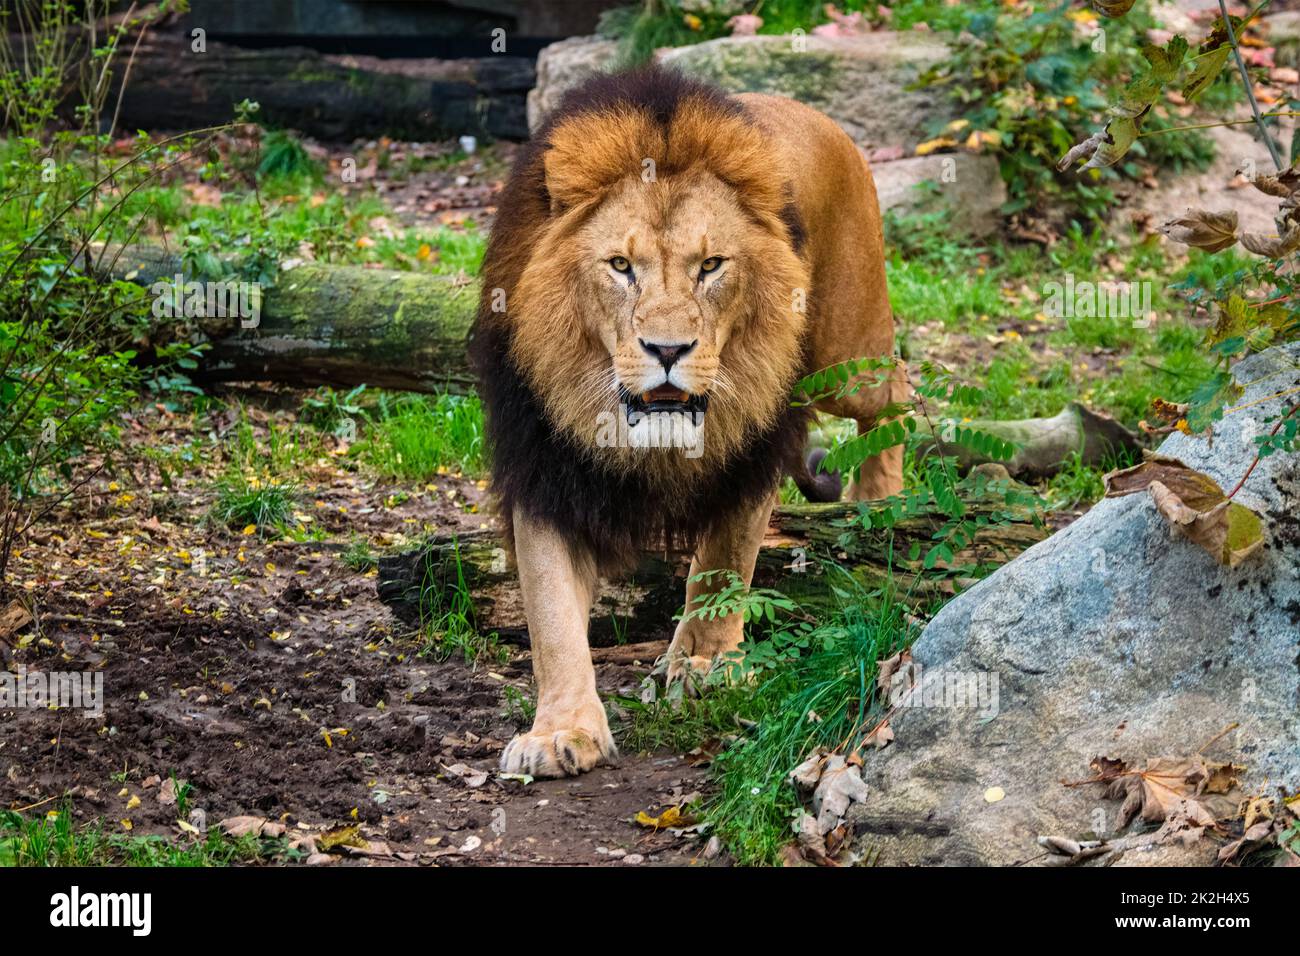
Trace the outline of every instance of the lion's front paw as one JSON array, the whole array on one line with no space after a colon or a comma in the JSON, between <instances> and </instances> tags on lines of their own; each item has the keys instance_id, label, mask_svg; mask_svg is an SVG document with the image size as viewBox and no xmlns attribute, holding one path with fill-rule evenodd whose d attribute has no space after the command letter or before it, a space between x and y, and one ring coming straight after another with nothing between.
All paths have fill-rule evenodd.
<instances>
[{"instance_id":1,"label":"lion's front paw","mask_svg":"<svg viewBox=\"0 0 1300 956\"><path fill-rule=\"evenodd\" d=\"M599 764L612 763L618 755L612 736L606 726L597 731L578 728L553 731L534 731L514 737L504 749L501 760L501 770L507 773L526 774L540 778L574 776L592 769Z\"/></svg>"}]
</instances>

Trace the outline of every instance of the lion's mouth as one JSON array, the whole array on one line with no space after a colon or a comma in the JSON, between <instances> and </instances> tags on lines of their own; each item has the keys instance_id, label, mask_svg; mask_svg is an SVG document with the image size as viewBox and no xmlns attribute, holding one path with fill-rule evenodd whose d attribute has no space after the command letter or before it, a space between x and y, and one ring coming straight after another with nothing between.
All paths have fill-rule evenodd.
<instances>
[{"instance_id":1,"label":"lion's mouth","mask_svg":"<svg viewBox=\"0 0 1300 956\"><path fill-rule=\"evenodd\" d=\"M707 394L691 394L671 384L665 383L650 390L635 395L621 385L619 389L620 404L624 406L629 423L633 421L633 415L642 415L654 413L678 413L696 415L703 415L707 410L709 402Z\"/></svg>"}]
</instances>

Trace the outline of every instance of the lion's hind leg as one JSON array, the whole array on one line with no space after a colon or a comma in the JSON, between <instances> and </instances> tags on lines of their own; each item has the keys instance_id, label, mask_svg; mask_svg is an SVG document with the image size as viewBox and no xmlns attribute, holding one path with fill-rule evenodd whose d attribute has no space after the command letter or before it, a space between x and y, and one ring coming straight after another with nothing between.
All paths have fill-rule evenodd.
<instances>
[{"instance_id":1,"label":"lion's hind leg","mask_svg":"<svg viewBox=\"0 0 1300 956\"><path fill-rule=\"evenodd\" d=\"M719 591L728 584L727 571L733 572L747 588L751 582L759 550L776 498L774 493L762 503L735 511L719 522L700 542L691 563L685 605L688 612L698 609L705 596ZM738 649L743 639L743 614L731 613L724 616L689 616L679 622L667 653L669 682L684 679L694 673L705 673L726 655ZM718 572L703 578L698 576L709 571Z\"/></svg>"}]
</instances>

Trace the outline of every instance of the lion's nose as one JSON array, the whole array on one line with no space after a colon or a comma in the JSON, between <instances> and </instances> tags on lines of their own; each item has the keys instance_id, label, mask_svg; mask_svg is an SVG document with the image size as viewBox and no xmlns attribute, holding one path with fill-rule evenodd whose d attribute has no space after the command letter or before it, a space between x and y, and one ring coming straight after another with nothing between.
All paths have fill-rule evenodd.
<instances>
[{"instance_id":1,"label":"lion's nose","mask_svg":"<svg viewBox=\"0 0 1300 956\"><path fill-rule=\"evenodd\" d=\"M657 359L662 365L666 373L676 361L696 346L698 339L688 343L671 344L649 343L642 339L638 339L641 346L646 352Z\"/></svg>"}]
</instances>

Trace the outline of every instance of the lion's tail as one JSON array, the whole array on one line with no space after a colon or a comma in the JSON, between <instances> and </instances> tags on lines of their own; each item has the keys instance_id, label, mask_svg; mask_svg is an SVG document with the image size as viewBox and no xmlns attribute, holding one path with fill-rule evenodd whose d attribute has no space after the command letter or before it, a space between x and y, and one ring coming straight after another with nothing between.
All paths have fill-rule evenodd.
<instances>
[{"instance_id":1,"label":"lion's tail","mask_svg":"<svg viewBox=\"0 0 1300 956\"><path fill-rule=\"evenodd\" d=\"M791 475L796 485L807 500L811 502L836 502L840 500L842 491L842 479L838 472L818 471L820 464L827 454L826 448L814 448L801 461L801 467L793 471Z\"/></svg>"}]
</instances>

